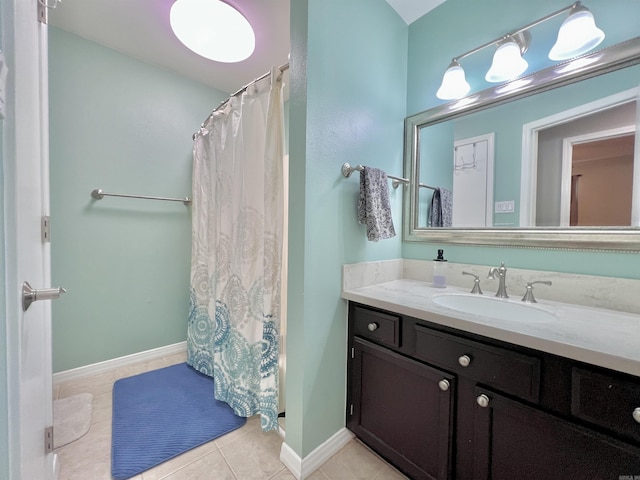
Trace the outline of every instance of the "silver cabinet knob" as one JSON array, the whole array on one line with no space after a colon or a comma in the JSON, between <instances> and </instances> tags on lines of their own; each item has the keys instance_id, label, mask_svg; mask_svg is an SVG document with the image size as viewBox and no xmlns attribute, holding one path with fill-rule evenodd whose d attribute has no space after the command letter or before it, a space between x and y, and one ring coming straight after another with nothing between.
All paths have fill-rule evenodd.
<instances>
[{"instance_id":1,"label":"silver cabinet knob","mask_svg":"<svg viewBox=\"0 0 640 480\"><path fill-rule=\"evenodd\" d=\"M27 311L27 310L33 302L41 300L48 300L57 299L62 293L66 293L65 289L61 287L37 290L32 288L29 283L25 281L22 286L22 303L23 311Z\"/></svg>"},{"instance_id":2,"label":"silver cabinet knob","mask_svg":"<svg viewBox=\"0 0 640 480\"><path fill-rule=\"evenodd\" d=\"M634 409L632 414L633 418L636 422L640 423L640 407L638 407Z\"/></svg>"},{"instance_id":3,"label":"silver cabinet knob","mask_svg":"<svg viewBox=\"0 0 640 480\"><path fill-rule=\"evenodd\" d=\"M378 329L378 324L374 322L368 324L368 330L372 332Z\"/></svg>"},{"instance_id":4,"label":"silver cabinet knob","mask_svg":"<svg viewBox=\"0 0 640 480\"><path fill-rule=\"evenodd\" d=\"M470 366L471 360L470 356L466 355L463 355L458 358L458 362L461 366L466 367Z\"/></svg>"},{"instance_id":5,"label":"silver cabinet knob","mask_svg":"<svg viewBox=\"0 0 640 480\"><path fill-rule=\"evenodd\" d=\"M489 398L487 395L483 394L482 394L478 396L476 400L478 405L483 408L485 408L489 406Z\"/></svg>"},{"instance_id":6,"label":"silver cabinet knob","mask_svg":"<svg viewBox=\"0 0 640 480\"><path fill-rule=\"evenodd\" d=\"M443 391L447 391L450 387L450 384L448 380L444 379L441 379L438 384L439 388Z\"/></svg>"}]
</instances>

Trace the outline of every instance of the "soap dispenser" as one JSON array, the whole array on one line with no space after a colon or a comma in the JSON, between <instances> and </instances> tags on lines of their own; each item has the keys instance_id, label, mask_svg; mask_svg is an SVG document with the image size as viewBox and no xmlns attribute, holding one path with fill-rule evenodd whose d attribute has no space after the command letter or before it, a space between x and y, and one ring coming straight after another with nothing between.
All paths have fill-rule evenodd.
<instances>
[{"instance_id":1,"label":"soap dispenser","mask_svg":"<svg viewBox=\"0 0 640 480\"><path fill-rule=\"evenodd\" d=\"M433 262L433 275L432 286L438 288L445 288L446 286L447 260L444 259L444 252L441 248L437 252L437 258Z\"/></svg>"}]
</instances>

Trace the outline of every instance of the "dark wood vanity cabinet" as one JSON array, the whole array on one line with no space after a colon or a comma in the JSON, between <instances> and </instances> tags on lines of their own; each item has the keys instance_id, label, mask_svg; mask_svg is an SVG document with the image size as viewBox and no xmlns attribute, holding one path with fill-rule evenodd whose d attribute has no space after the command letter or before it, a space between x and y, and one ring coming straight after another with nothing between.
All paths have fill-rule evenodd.
<instances>
[{"instance_id":1,"label":"dark wood vanity cabinet","mask_svg":"<svg viewBox=\"0 0 640 480\"><path fill-rule=\"evenodd\" d=\"M349 408L346 425L363 441L395 465L402 465L402 470L413 478L438 479L451 479L454 399L456 383L455 376L394 351L400 348L400 330L401 320L399 316L356 306L352 306L349 372Z\"/></svg>"},{"instance_id":2,"label":"dark wood vanity cabinet","mask_svg":"<svg viewBox=\"0 0 640 480\"><path fill-rule=\"evenodd\" d=\"M473 480L511 480L515 478L522 480L563 479L616 480L630 476L638 475L640 468L640 453L638 448L615 439L488 390L477 387L476 392L478 398L486 399L486 403L476 406L474 418L475 436Z\"/></svg>"},{"instance_id":3,"label":"dark wood vanity cabinet","mask_svg":"<svg viewBox=\"0 0 640 480\"><path fill-rule=\"evenodd\" d=\"M568 478L601 479L640 478L640 379L567 359L351 302L349 308L349 341L347 425L362 441L412 479L501 480L521 479L552 480Z\"/></svg>"}]
</instances>

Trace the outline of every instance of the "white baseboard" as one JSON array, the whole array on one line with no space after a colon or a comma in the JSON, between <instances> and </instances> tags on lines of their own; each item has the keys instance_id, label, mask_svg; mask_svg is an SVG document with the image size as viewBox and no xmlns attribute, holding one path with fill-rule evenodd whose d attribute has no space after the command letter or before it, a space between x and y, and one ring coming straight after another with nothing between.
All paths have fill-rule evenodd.
<instances>
[{"instance_id":1,"label":"white baseboard","mask_svg":"<svg viewBox=\"0 0 640 480\"><path fill-rule=\"evenodd\" d=\"M102 373L118 368L140 362L152 360L175 354L186 352L187 347L186 341L120 357L101 362L64 371L53 374L53 385L68 381Z\"/></svg>"},{"instance_id":2,"label":"white baseboard","mask_svg":"<svg viewBox=\"0 0 640 480\"><path fill-rule=\"evenodd\" d=\"M354 438L354 436L347 428L343 428L335 434L305 457L303 459L290 447L284 441L281 448L280 459L294 476L298 480L303 480L307 478L329 459Z\"/></svg>"}]
</instances>

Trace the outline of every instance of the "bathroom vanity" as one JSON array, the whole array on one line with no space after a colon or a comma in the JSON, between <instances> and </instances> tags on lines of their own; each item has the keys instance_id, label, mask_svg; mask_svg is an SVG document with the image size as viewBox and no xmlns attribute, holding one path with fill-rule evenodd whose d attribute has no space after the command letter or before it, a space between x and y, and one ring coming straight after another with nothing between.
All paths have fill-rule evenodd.
<instances>
[{"instance_id":1,"label":"bathroom vanity","mask_svg":"<svg viewBox=\"0 0 640 480\"><path fill-rule=\"evenodd\" d=\"M434 301L434 291L426 283L400 280L376 286L342 292L349 303L347 427L362 441L412 479L502 480L613 479L640 477L640 376L640 352L624 337L636 331L640 317L611 312L613 319L598 318L605 310L560 306L551 319L521 325L517 318L499 321L439 307ZM610 353L598 345L598 336L606 344L619 336L619 345L609 345ZM571 334L577 324L581 331Z\"/></svg>"}]
</instances>

